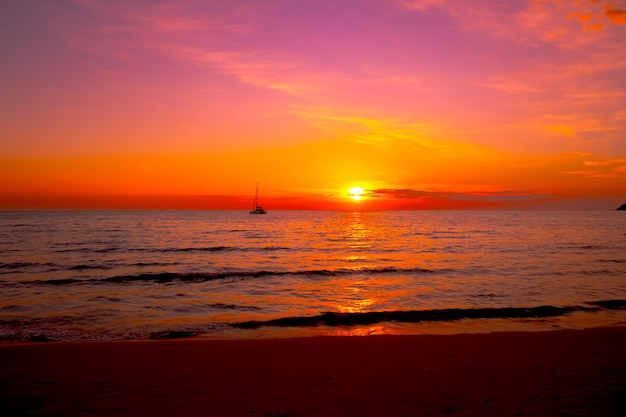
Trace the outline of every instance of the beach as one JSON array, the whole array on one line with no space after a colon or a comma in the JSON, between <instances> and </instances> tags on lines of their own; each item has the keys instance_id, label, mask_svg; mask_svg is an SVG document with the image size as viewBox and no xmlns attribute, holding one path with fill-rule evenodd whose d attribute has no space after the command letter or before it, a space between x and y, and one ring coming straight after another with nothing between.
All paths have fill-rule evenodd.
<instances>
[{"instance_id":1,"label":"beach","mask_svg":"<svg viewBox=\"0 0 626 417\"><path fill-rule=\"evenodd\" d=\"M448 416L619 416L626 412L626 327L535 332L506 332L483 334L349 337L313 337L272 339L222 340L188 339L157 341L79 342L12 344L0 345L0 409L3 416L74 416L83 415L116 416Z\"/></svg>"}]
</instances>

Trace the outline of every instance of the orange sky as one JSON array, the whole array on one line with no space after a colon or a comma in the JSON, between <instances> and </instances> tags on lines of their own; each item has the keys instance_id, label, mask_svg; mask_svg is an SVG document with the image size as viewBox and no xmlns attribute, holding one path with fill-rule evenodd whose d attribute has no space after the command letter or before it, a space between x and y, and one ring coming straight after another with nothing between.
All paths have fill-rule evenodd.
<instances>
[{"instance_id":1,"label":"orange sky","mask_svg":"<svg viewBox=\"0 0 626 417\"><path fill-rule=\"evenodd\" d=\"M0 109L0 208L249 208L257 180L266 209L563 208L613 209L626 201L626 1L537 1L354 0L182 1L61 0L54 2L10 0L0 3L0 55L2 62ZM361 200L351 199L348 190L358 185L364 189Z\"/></svg>"}]
</instances>

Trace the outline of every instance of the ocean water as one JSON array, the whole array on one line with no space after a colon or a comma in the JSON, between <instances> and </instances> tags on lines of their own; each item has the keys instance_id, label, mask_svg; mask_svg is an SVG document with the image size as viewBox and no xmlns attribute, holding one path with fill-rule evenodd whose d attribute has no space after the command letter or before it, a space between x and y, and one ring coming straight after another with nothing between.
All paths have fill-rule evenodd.
<instances>
[{"instance_id":1,"label":"ocean water","mask_svg":"<svg viewBox=\"0 0 626 417\"><path fill-rule=\"evenodd\" d=\"M362 212L309 211L271 211L266 215L250 215L245 211L37 211L29 212L0 212L0 341L132 340L181 337L273 337L311 335L349 335L395 333L433 333L574 327L622 324L626 323L626 214L618 211L384 211Z\"/></svg>"}]
</instances>

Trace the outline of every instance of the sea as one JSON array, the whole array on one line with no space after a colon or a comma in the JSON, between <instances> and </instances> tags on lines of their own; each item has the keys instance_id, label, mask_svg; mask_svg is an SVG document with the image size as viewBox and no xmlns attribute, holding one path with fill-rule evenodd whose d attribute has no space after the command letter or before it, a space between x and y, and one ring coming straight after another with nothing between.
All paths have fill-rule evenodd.
<instances>
[{"instance_id":1,"label":"sea","mask_svg":"<svg viewBox=\"0 0 626 417\"><path fill-rule=\"evenodd\" d=\"M383 334L445 334L502 331L527 331L626 325L626 211L270 211L264 216L234 211L0 211L0 342L96 341L189 338L268 338L314 336L363 336Z\"/></svg>"}]
</instances>

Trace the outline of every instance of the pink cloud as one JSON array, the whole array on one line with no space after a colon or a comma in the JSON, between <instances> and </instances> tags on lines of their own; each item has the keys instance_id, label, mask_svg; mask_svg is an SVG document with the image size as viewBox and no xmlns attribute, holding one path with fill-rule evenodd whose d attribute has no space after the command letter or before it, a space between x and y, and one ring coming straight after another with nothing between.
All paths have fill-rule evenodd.
<instances>
[{"instance_id":1,"label":"pink cloud","mask_svg":"<svg viewBox=\"0 0 626 417\"><path fill-rule=\"evenodd\" d=\"M555 1L427 0L320 0L251 2L243 0L216 1L188 0L176 2L161 0L74 0L74 7L48 6L66 14L55 23L63 31L79 63L89 62L90 71L106 83L143 88L151 94L136 94L132 97L162 106L164 114L196 114L199 133L233 119L242 100L254 103L254 114L287 114L302 123L328 133L350 138L401 137L406 140L459 141L518 151L589 151L599 154L621 153L626 117L622 117L626 54L619 27L609 22L609 15L617 17L622 8L602 0L595 2L572 0ZM394 120L393 129L374 129L361 123L348 123L342 114L355 114L378 120ZM330 109L326 117L310 117L308 109ZM603 25L601 30L584 33L584 25ZM170 104L175 95L190 111ZM291 131L286 141L300 134ZM80 64L67 69L80 72ZM438 127L413 129L425 125Z\"/></svg>"},{"instance_id":2,"label":"pink cloud","mask_svg":"<svg viewBox=\"0 0 626 417\"><path fill-rule=\"evenodd\" d=\"M536 46L542 42L552 42L563 48L571 48L576 45L589 42L589 34L602 31L606 20L619 24L626 24L626 10L617 8L614 3L607 4L606 0L579 1L575 0L515 0L504 2L496 2L485 0L466 2L439 0L406 0L399 3L405 7L420 12L433 8L444 10L456 19L460 27L473 31L488 32L494 36L504 38L527 45Z\"/></svg>"}]
</instances>

